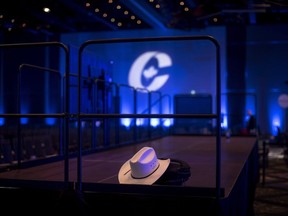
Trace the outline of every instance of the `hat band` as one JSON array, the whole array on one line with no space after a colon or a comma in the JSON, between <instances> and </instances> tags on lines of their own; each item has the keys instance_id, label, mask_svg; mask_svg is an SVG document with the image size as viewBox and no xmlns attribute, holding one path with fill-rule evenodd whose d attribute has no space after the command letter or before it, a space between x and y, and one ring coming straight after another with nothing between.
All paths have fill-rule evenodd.
<instances>
[{"instance_id":1,"label":"hat band","mask_svg":"<svg viewBox=\"0 0 288 216\"><path fill-rule=\"evenodd\" d=\"M145 176L141 177L135 177L132 175L132 171L131 173L131 177L135 179L142 179L146 178L151 175L159 168L160 164L158 164L158 165L152 172Z\"/></svg>"}]
</instances>

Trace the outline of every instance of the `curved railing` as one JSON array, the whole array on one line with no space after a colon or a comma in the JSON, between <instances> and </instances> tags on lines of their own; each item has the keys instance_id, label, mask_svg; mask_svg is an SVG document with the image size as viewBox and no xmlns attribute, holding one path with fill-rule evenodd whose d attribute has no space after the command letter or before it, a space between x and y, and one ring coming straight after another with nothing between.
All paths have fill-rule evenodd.
<instances>
[{"instance_id":1,"label":"curved railing","mask_svg":"<svg viewBox=\"0 0 288 216\"><path fill-rule=\"evenodd\" d=\"M208 41L212 42L216 49L216 113L212 114L145 114L83 114L81 111L81 107L82 95L81 97L82 84L80 79L78 79L78 112L77 117L78 125L80 125L83 118L100 118L157 118L211 118L216 119L216 159L215 163L216 175L216 198L219 199L221 192L220 188L221 182L221 90L220 57L220 46L217 40L210 36L203 36L177 36L140 38L127 38L94 40L90 40L85 42L80 46L78 54L78 76L81 77L82 73L82 55L84 50L91 45L102 44L125 43L149 42L156 41L197 41L201 40ZM82 191L82 131L81 127L78 127L78 143L77 166L77 188Z\"/></svg>"},{"instance_id":2,"label":"curved railing","mask_svg":"<svg viewBox=\"0 0 288 216\"><path fill-rule=\"evenodd\" d=\"M65 108L64 112L47 114L39 113L41 114L35 113L20 113L20 104L18 99L18 113L0 114L0 117L6 118L16 118L20 121L21 118L36 118L40 117L45 118L56 118L63 119L64 123L63 126L63 130L66 133L62 137L62 143L64 143L65 152L64 155L64 182L67 186L69 182L69 165L68 160L69 158L68 153L69 131L69 117L70 113L69 104L69 88L68 90L70 80L68 75L66 82L66 89L65 93L66 95L66 99L64 103L65 104ZM4 44L0 44L0 48L25 48L48 47L58 47L62 49L65 54L65 74L69 74L69 62L70 64L69 55L69 51L68 47L64 44L59 42L39 42L37 43L26 43ZM20 76L22 68L29 65L20 65L19 69L18 86L20 92ZM20 146L20 127L18 124L18 146ZM18 158L18 166L22 166L21 165L20 155ZM56 71L46 68L45 69L54 73ZM29 67L35 67L30 65Z\"/></svg>"}]
</instances>

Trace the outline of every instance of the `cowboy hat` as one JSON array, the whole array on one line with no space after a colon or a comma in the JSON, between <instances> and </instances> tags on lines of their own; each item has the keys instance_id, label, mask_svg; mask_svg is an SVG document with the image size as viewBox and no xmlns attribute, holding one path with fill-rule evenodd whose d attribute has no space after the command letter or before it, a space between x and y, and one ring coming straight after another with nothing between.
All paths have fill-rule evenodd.
<instances>
[{"instance_id":1,"label":"cowboy hat","mask_svg":"<svg viewBox=\"0 0 288 216\"><path fill-rule=\"evenodd\" d=\"M144 147L138 151L133 157L125 162L121 167L118 174L118 179L121 184L140 184L151 185L155 182L161 177L168 167L170 163L170 159L158 159L155 150L151 147Z\"/></svg>"}]
</instances>

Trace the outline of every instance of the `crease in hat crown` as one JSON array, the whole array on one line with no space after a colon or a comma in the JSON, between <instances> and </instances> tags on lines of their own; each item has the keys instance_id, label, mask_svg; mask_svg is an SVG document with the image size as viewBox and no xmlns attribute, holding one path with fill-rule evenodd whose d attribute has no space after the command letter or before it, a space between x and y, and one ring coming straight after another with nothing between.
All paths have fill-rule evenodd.
<instances>
[{"instance_id":1,"label":"crease in hat crown","mask_svg":"<svg viewBox=\"0 0 288 216\"><path fill-rule=\"evenodd\" d=\"M159 167L159 163L155 152L153 148L149 147L144 147L133 156L130 160L131 174L133 178L144 178L150 175Z\"/></svg>"}]
</instances>

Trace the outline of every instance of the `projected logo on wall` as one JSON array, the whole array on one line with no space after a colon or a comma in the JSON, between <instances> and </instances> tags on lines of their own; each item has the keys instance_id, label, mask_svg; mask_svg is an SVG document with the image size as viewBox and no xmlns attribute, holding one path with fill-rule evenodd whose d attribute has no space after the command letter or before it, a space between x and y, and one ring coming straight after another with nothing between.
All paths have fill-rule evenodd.
<instances>
[{"instance_id":1,"label":"projected logo on wall","mask_svg":"<svg viewBox=\"0 0 288 216\"><path fill-rule=\"evenodd\" d=\"M128 81L129 85L135 88L144 88L150 91L154 91L159 90L167 81L170 75L166 74L161 74L161 69L172 66L172 61L169 55L165 53L161 52L154 51L150 51L144 53L137 58L133 63L130 69L128 77Z\"/></svg>"}]
</instances>

